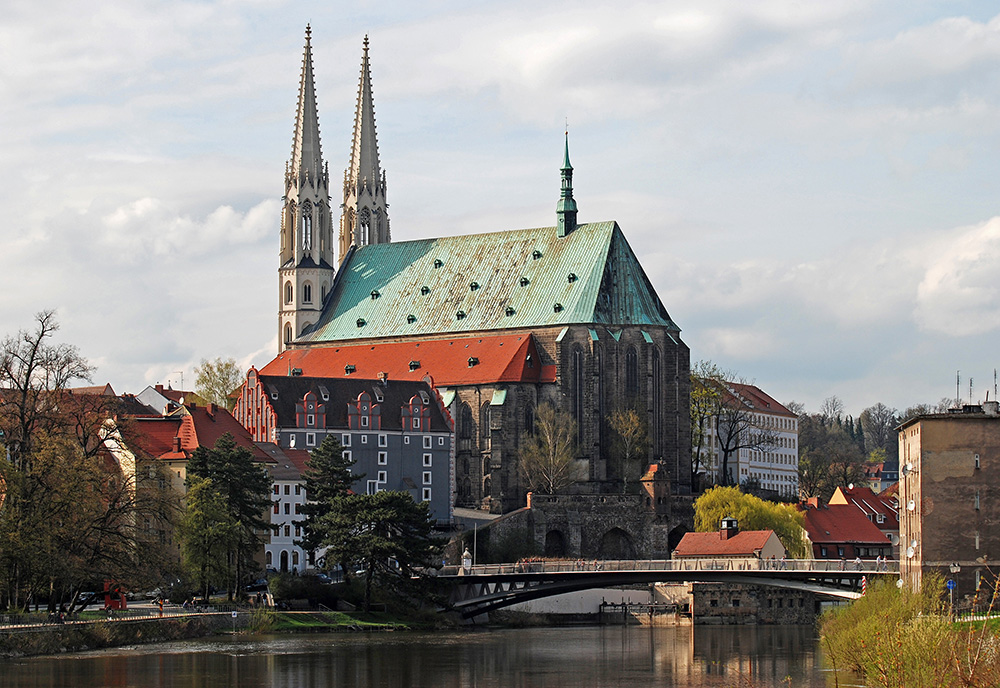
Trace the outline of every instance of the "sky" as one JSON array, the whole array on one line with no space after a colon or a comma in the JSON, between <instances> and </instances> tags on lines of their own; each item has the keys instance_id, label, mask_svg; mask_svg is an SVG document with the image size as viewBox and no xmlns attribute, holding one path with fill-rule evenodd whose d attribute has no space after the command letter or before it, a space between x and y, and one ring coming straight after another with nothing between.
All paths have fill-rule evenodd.
<instances>
[{"instance_id":1,"label":"sky","mask_svg":"<svg viewBox=\"0 0 1000 688\"><path fill-rule=\"evenodd\" d=\"M306 23L311 25L323 152L335 180L347 165L363 39L368 33L381 161L387 179L393 240L555 225L564 129L568 126L580 222L617 220L696 360L711 360L784 402L797 401L813 412L832 394L854 415L878 401L899 409L956 395L979 402L993 386L1000 315L1000 19L996 3L865 0L828 2L717 0L490 2L471 0L325 2L250 0L183 2L50 0L43 13L28 0L0 0L0 335L31 328L35 312L54 308L61 326L55 341L73 344L96 368L94 381L131 393L158 382L191 389L199 360L232 356L244 367L268 363L277 350L279 206L291 141Z\"/></svg>"}]
</instances>

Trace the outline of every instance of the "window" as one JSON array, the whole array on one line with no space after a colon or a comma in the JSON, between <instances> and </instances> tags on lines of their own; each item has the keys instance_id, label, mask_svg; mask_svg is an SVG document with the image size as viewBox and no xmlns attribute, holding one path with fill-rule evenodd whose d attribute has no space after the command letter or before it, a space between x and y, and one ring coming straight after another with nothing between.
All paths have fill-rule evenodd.
<instances>
[{"instance_id":1,"label":"window","mask_svg":"<svg viewBox=\"0 0 1000 688\"><path fill-rule=\"evenodd\" d=\"M316 446L316 433L306 433L306 446Z\"/></svg>"},{"instance_id":2,"label":"window","mask_svg":"<svg viewBox=\"0 0 1000 688\"><path fill-rule=\"evenodd\" d=\"M274 484L273 487L273 494L277 495L280 494L280 488L278 484Z\"/></svg>"},{"instance_id":3,"label":"window","mask_svg":"<svg viewBox=\"0 0 1000 688\"><path fill-rule=\"evenodd\" d=\"M286 484L285 486L284 484L284 493L285 495L289 495L290 493L290 486Z\"/></svg>"},{"instance_id":4,"label":"window","mask_svg":"<svg viewBox=\"0 0 1000 688\"><path fill-rule=\"evenodd\" d=\"M290 281L286 281L284 289L285 297L285 303L290 305L293 301L293 287Z\"/></svg>"},{"instance_id":5,"label":"window","mask_svg":"<svg viewBox=\"0 0 1000 688\"><path fill-rule=\"evenodd\" d=\"M295 485L295 489L294 491L296 495L300 495L301 493L301 485L297 484Z\"/></svg>"},{"instance_id":6,"label":"window","mask_svg":"<svg viewBox=\"0 0 1000 688\"><path fill-rule=\"evenodd\" d=\"M974 466L977 470L981 467L980 460L980 453L979 455L978 453L974 455Z\"/></svg>"},{"instance_id":7,"label":"window","mask_svg":"<svg viewBox=\"0 0 1000 688\"><path fill-rule=\"evenodd\" d=\"M290 527L289 525L285 525L283 531L285 537L290 537Z\"/></svg>"},{"instance_id":8,"label":"window","mask_svg":"<svg viewBox=\"0 0 1000 688\"><path fill-rule=\"evenodd\" d=\"M305 283L302 288L302 299L304 303L312 303L312 295L311 290L312 288L310 283Z\"/></svg>"},{"instance_id":9,"label":"window","mask_svg":"<svg viewBox=\"0 0 1000 688\"><path fill-rule=\"evenodd\" d=\"M284 503L284 508L283 510L286 515L290 514L290 505L289 501Z\"/></svg>"},{"instance_id":10,"label":"window","mask_svg":"<svg viewBox=\"0 0 1000 688\"><path fill-rule=\"evenodd\" d=\"M307 426L315 426L315 414L307 414L306 422Z\"/></svg>"},{"instance_id":11,"label":"window","mask_svg":"<svg viewBox=\"0 0 1000 688\"><path fill-rule=\"evenodd\" d=\"M409 436L406 436L403 438L404 444L410 444L410 438Z\"/></svg>"},{"instance_id":12,"label":"window","mask_svg":"<svg viewBox=\"0 0 1000 688\"><path fill-rule=\"evenodd\" d=\"M299 554L297 551L293 551L292 556L292 561L293 565L298 565L299 561Z\"/></svg>"},{"instance_id":13,"label":"window","mask_svg":"<svg viewBox=\"0 0 1000 688\"><path fill-rule=\"evenodd\" d=\"M368 436L366 435L361 435L361 443L363 444L367 444Z\"/></svg>"},{"instance_id":14,"label":"window","mask_svg":"<svg viewBox=\"0 0 1000 688\"><path fill-rule=\"evenodd\" d=\"M378 454L378 465L387 465L387 452L381 451Z\"/></svg>"},{"instance_id":15,"label":"window","mask_svg":"<svg viewBox=\"0 0 1000 688\"><path fill-rule=\"evenodd\" d=\"M295 506L294 513L298 515L299 514L301 514L301 510L302 504L300 503L296 503Z\"/></svg>"},{"instance_id":16,"label":"window","mask_svg":"<svg viewBox=\"0 0 1000 688\"><path fill-rule=\"evenodd\" d=\"M274 502L273 503L273 513L275 514L279 514L280 512L280 502L276 501Z\"/></svg>"},{"instance_id":17,"label":"window","mask_svg":"<svg viewBox=\"0 0 1000 688\"><path fill-rule=\"evenodd\" d=\"M351 462L352 458L351 459L352 452L348 450L344 450L346 451L343 451L343 457L346 463L347 462Z\"/></svg>"},{"instance_id":18,"label":"window","mask_svg":"<svg viewBox=\"0 0 1000 688\"><path fill-rule=\"evenodd\" d=\"M438 446L444 446L445 444L445 439L443 436L438 438Z\"/></svg>"},{"instance_id":19,"label":"window","mask_svg":"<svg viewBox=\"0 0 1000 688\"><path fill-rule=\"evenodd\" d=\"M423 436L423 446L426 450L432 448L433 444L433 438L430 436Z\"/></svg>"},{"instance_id":20,"label":"window","mask_svg":"<svg viewBox=\"0 0 1000 688\"><path fill-rule=\"evenodd\" d=\"M981 581L981 573L979 569L974 572L974 584L977 591L980 589Z\"/></svg>"},{"instance_id":21,"label":"window","mask_svg":"<svg viewBox=\"0 0 1000 688\"><path fill-rule=\"evenodd\" d=\"M287 345L292 342L293 336L293 332L292 327L290 323L286 323L285 327L284 340Z\"/></svg>"},{"instance_id":22,"label":"window","mask_svg":"<svg viewBox=\"0 0 1000 688\"><path fill-rule=\"evenodd\" d=\"M422 475L422 481L424 485L428 485L432 484L432 472L428 471L424 471Z\"/></svg>"},{"instance_id":23,"label":"window","mask_svg":"<svg viewBox=\"0 0 1000 688\"><path fill-rule=\"evenodd\" d=\"M432 467L432 454L428 453L423 453L423 467Z\"/></svg>"},{"instance_id":24,"label":"window","mask_svg":"<svg viewBox=\"0 0 1000 688\"><path fill-rule=\"evenodd\" d=\"M295 536L297 537L301 537L301 527L299 526L295 526Z\"/></svg>"},{"instance_id":25,"label":"window","mask_svg":"<svg viewBox=\"0 0 1000 688\"><path fill-rule=\"evenodd\" d=\"M387 445L387 435L385 434L379 434L378 439L378 446L381 447L386 447Z\"/></svg>"},{"instance_id":26,"label":"window","mask_svg":"<svg viewBox=\"0 0 1000 688\"><path fill-rule=\"evenodd\" d=\"M628 399L634 399L638 394L639 389L638 366L638 360L637 353L634 347L630 347L626 353L625 360L625 392Z\"/></svg>"},{"instance_id":27,"label":"window","mask_svg":"<svg viewBox=\"0 0 1000 688\"><path fill-rule=\"evenodd\" d=\"M342 447L351 447L351 435L347 434L342 434Z\"/></svg>"},{"instance_id":28,"label":"window","mask_svg":"<svg viewBox=\"0 0 1000 688\"><path fill-rule=\"evenodd\" d=\"M360 421L361 419L361 428L365 428L369 427L369 417L366 415L362 415Z\"/></svg>"},{"instance_id":29,"label":"window","mask_svg":"<svg viewBox=\"0 0 1000 688\"><path fill-rule=\"evenodd\" d=\"M419 430L421 426L419 417L414 417L412 420L412 429L417 430Z\"/></svg>"},{"instance_id":30,"label":"window","mask_svg":"<svg viewBox=\"0 0 1000 688\"><path fill-rule=\"evenodd\" d=\"M378 482L383 483L387 482L387 472L385 471L378 471L377 476L377 478Z\"/></svg>"},{"instance_id":31,"label":"window","mask_svg":"<svg viewBox=\"0 0 1000 688\"><path fill-rule=\"evenodd\" d=\"M432 500L432 495L431 488L425 487L422 491L422 501L428 502Z\"/></svg>"},{"instance_id":32,"label":"window","mask_svg":"<svg viewBox=\"0 0 1000 688\"><path fill-rule=\"evenodd\" d=\"M974 506L976 510L980 510L980 492L977 488L975 495L974 502Z\"/></svg>"}]
</instances>

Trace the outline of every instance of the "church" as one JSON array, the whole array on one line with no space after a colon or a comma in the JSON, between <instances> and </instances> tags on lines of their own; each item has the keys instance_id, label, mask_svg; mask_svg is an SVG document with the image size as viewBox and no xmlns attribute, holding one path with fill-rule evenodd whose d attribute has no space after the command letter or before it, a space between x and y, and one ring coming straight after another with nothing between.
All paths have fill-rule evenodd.
<instances>
[{"instance_id":1,"label":"church","mask_svg":"<svg viewBox=\"0 0 1000 688\"><path fill-rule=\"evenodd\" d=\"M689 350L616 221L579 223L567 137L564 147L554 225L542 227L393 242L390 235L385 171L380 168L367 36L364 44L350 157L339 192L340 217L335 236L329 172L322 155L310 33L307 27L291 157L286 169L280 228L278 354L259 374L394 380L427 380L436 388L455 423L454 490L456 505L505 513L526 505L526 491L518 467L518 447L533 433L536 408L546 403L573 416L577 424L577 458L586 467L587 479L573 488L579 493L600 494L622 489L621 463L616 460L608 418L615 409L636 409L645 421L649 439L647 461L669 477L671 494L691 494Z\"/></svg>"}]
</instances>

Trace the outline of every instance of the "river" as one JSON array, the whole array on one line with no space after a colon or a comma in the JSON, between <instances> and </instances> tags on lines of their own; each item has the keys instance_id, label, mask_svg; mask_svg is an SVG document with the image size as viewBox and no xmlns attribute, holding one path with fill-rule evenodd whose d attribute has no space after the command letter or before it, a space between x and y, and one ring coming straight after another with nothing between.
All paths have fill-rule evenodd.
<instances>
[{"instance_id":1,"label":"river","mask_svg":"<svg viewBox=\"0 0 1000 688\"><path fill-rule=\"evenodd\" d=\"M822 668L815 629L802 626L648 628L633 626L594 626L588 627L473 630L461 632L231 636L56 656L5 660L0 668L0 686L89 688L102 687L170 688L265 687L309 688L316 686L368 687L500 688L517 687L546 688L605 686L654 687L825 688L833 676Z\"/></svg>"}]
</instances>

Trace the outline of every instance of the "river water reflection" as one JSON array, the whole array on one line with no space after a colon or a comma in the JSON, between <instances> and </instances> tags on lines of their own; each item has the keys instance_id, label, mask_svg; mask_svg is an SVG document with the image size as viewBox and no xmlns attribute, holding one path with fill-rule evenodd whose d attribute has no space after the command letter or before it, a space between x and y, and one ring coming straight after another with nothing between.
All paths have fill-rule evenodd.
<instances>
[{"instance_id":1,"label":"river water reflection","mask_svg":"<svg viewBox=\"0 0 1000 688\"><path fill-rule=\"evenodd\" d=\"M432 633L339 634L223 637L78 654L4 661L0 668L0 686L145 687L214 688L218 686L306 688L316 686L473 688L514 687L624 686L643 688L652 686L770 688L785 686L816 688L828 686L829 673L821 669L815 629L802 626L662 628L606 626L600 627L542 628Z\"/></svg>"}]
</instances>

